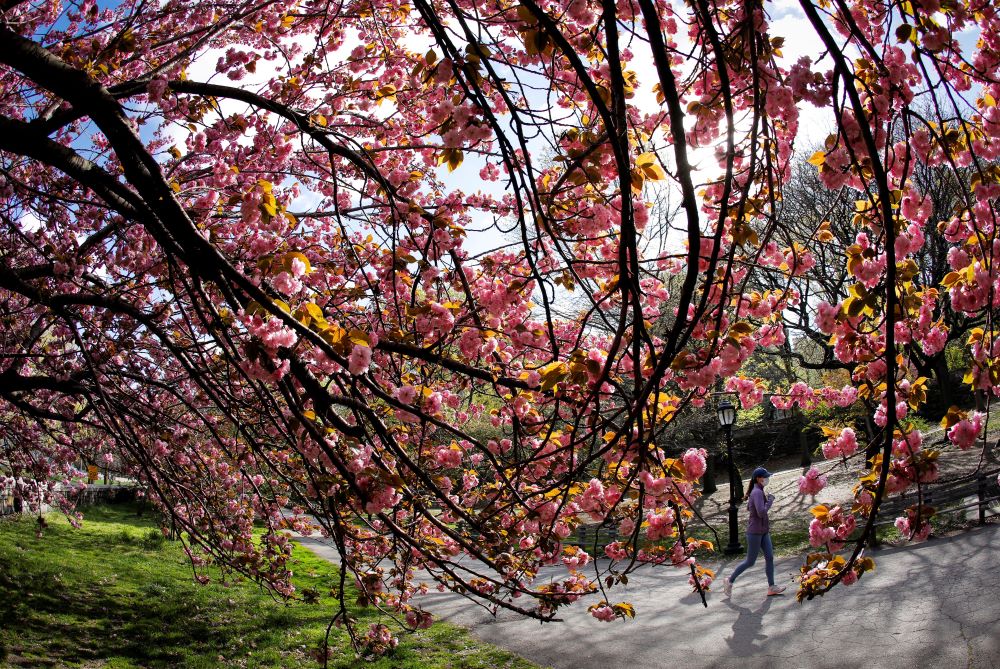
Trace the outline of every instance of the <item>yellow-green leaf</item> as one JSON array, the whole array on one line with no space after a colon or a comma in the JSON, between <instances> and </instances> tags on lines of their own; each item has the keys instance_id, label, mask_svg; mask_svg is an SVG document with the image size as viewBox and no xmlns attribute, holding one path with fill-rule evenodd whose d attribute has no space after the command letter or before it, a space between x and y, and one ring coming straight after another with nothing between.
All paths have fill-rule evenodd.
<instances>
[{"instance_id":1,"label":"yellow-green leaf","mask_svg":"<svg viewBox=\"0 0 1000 669\"><path fill-rule=\"evenodd\" d=\"M818 167L823 165L825 162L826 154L823 150L819 150L814 153L807 161L808 163Z\"/></svg>"},{"instance_id":2,"label":"yellow-green leaf","mask_svg":"<svg viewBox=\"0 0 1000 669\"><path fill-rule=\"evenodd\" d=\"M636 159L636 164L646 179L654 181L665 180L667 175L660 165L657 155L653 152L647 152L639 155Z\"/></svg>"}]
</instances>

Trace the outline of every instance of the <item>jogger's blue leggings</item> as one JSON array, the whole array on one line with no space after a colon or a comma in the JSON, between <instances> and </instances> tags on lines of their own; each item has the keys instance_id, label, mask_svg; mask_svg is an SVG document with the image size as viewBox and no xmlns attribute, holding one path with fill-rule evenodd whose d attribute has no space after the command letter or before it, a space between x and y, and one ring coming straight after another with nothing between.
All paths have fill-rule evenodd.
<instances>
[{"instance_id":1,"label":"jogger's blue leggings","mask_svg":"<svg viewBox=\"0 0 1000 669\"><path fill-rule=\"evenodd\" d=\"M769 586L774 586L774 571L773 548L771 539L769 533L762 534L746 533L748 548L746 557L735 569L729 578L730 582L734 582L740 574L748 568L755 564L759 552L763 549L765 560L765 568Z\"/></svg>"}]
</instances>

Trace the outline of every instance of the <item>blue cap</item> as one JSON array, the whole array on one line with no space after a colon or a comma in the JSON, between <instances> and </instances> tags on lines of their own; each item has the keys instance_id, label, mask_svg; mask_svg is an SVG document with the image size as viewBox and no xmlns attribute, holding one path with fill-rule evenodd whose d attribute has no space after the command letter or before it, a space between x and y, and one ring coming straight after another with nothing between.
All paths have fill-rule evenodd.
<instances>
[{"instance_id":1,"label":"blue cap","mask_svg":"<svg viewBox=\"0 0 1000 669\"><path fill-rule=\"evenodd\" d=\"M754 470L751 478L755 481L758 477L762 477L769 478L771 475L771 473L767 471L764 467L759 467Z\"/></svg>"}]
</instances>

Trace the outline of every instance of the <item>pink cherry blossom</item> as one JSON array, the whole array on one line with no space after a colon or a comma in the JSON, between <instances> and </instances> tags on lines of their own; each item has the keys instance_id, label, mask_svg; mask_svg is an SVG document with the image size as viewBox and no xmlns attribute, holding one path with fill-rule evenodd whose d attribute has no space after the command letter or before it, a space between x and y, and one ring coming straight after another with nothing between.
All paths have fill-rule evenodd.
<instances>
[{"instance_id":1,"label":"pink cherry blossom","mask_svg":"<svg viewBox=\"0 0 1000 669\"><path fill-rule=\"evenodd\" d=\"M827 484L827 477L821 474L817 468L813 465L804 475L800 477L798 486L801 494L814 496L820 492Z\"/></svg>"},{"instance_id":2,"label":"pink cherry blossom","mask_svg":"<svg viewBox=\"0 0 1000 669\"><path fill-rule=\"evenodd\" d=\"M707 453L703 448L698 449L690 448L683 454L682 459L688 479L698 479L705 474Z\"/></svg>"},{"instance_id":3,"label":"pink cherry blossom","mask_svg":"<svg viewBox=\"0 0 1000 669\"><path fill-rule=\"evenodd\" d=\"M828 459L838 457L842 457L846 458L854 455L858 448L858 444L854 430L851 428L843 428L837 437L831 437L828 441L824 443L822 448L824 456Z\"/></svg>"},{"instance_id":4,"label":"pink cherry blossom","mask_svg":"<svg viewBox=\"0 0 1000 669\"><path fill-rule=\"evenodd\" d=\"M617 617L613 609L606 604L589 609L590 610L590 614L598 620L605 622L611 622Z\"/></svg>"},{"instance_id":5,"label":"pink cherry blossom","mask_svg":"<svg viewBox=\"0 0 1000 669\"><path fill-rule=\"evenodd\" d=\"M372 352L370 347L360 344L355 344L349 357L348 362L348 368L351 374L360 375L368 371L372 358Z\"/></svg>"},{"instance_id":6,"label":"pink cherry blossom","mask_svg":"<svg viewBox=\"0 0 1000 669\"><path fill-rule=\"evenodd\" d=\"M334 535L367 603L415 628L431 620L416 604L431 572L467 596L545 619L642 564L674 565L703 597L713 577L697 560L707 547L687 532L708 461L706 449L677 449L676 430L712 417L721 391L749 410L770 395L774 408L837 416L822 451L859 475L855 509L815 507L808 535L823 555L807 564L798 585L805 600L864 574L866 561L838 574L833 554L855 541L883 476L887 494L905 493L941 474L907 417L926 414L942 374L961 371L982 395L999 396L1000 339L990 325L1000 303L999 183L965 173L1000 161L999 15L986 3L802 3L805 42L825 45L822 54L784 59L778 46L790 26L757 5L589 2L302 5L243 2L95 3L12 2L4 11L0 202L6 215L0 339L0 487L35 512L47 505L79 522L73 506L84 489L79 463L101 463L131 479L164 516L197 541L187 551L200 582L213 562L252 578L280 596L295 596L290 531ZM604 549L616 570L565 543L582 522L617 528L620 539ZM344 619L359 658L383 655L396 645L389 628ZM947 439L958 450L976 445L987 418L949 411ZM826 141L807 151L800 112L811 106L829 118ZM799 479L800 494L819 495L826 478L814 467ZM600 620L628 617L631 607L603 602L591 611ZM926 519L907 515L901 531L926 537ZM879 435L859 445L864 411ZM967 370L950 369L958 359L948 347L967 351ZM856 457L866 445L887 456L881 461ZM954 194L927 183L968 184ZM807 216L795 202L808 183ZM664 60L647 67L649 43Z\"/></svg>"},{"instance_id":7,"label":"pink cherry blossom","mask_svg":"<svg viewBox=\"0 0 1000 669\"><path fill-rule=\"evenodd\" d=\"M985 415L978 412L973 412L969 417L960 421L950 428L947 433L948 439L955 445L963 450L967 450L973 446L981 431L984 423Z\"/></svg>"}]
</instances>

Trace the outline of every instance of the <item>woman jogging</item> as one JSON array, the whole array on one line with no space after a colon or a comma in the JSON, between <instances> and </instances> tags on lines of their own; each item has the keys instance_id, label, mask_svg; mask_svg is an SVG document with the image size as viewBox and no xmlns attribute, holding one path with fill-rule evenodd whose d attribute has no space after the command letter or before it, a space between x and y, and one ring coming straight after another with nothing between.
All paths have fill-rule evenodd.
<instances>
[{"instance_id":1,"label":"woman jogging","mask_svg":"<svg viewBox=\"0 0 1000 669\"><path fill-rule=\"evenodd\" d=\"M746 569L755 564L759 552L763 549L765 560L765 570L769 586L767 596L780 595L786 587L775 585L774 576L773 546L769 532L768 511L774 502L774 495L765 495L764 491L771 474L762 466L754 470L750 484L750 489L745 499L748 500L749 521L747 531L747 556L724 581L724 592L727 597L731 596L733 583Z\"/></svg>"}]
</instances>

